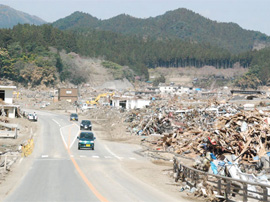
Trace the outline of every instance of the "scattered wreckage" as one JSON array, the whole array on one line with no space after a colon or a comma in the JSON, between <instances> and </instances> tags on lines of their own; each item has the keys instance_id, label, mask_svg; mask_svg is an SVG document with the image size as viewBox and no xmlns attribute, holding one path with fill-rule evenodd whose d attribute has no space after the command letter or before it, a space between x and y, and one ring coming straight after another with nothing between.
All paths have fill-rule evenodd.
<instances>
[{"instance_id":1,"label":"scattered wreckage","mask_svg":"<svg viewBox=\"0 0 270 202\"><path fill-rule=\"evenodd\" d=\"M258 110L248 111L243 111L236 107L228 105L220 105L216 107L211 106L204 108L194 108L178 110L174 108L166 107L153 109L153 107L147 110L148 113L140 112L130 112L126 120L129 124L129 131L134 134L144 136L143 145L145 145L153 150L170 152L193 160L190 166L192 169L214 175L218 175L236 180L248 182L247 189L243 189L245 193L244 198L251 198L265 201L270 200L270 127L270 114ZM205 189L201 183L199 187L190 186L190 191L204 191L201 195L206 196ZM264 184L264 189L258 188L257 184ZM256 192L264 190L261 194ZM154 136L156 138L149 138ZM225 194L231 194L226 192Z\"/></svg>"}]
</instances>

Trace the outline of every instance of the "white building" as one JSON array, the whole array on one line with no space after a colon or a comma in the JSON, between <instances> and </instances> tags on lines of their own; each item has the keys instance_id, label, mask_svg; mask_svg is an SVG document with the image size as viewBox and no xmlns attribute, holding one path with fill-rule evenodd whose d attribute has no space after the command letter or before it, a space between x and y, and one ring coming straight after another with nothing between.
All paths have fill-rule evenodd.
<instances>
[{"instance_id":1,"label":"white building","mask_svg":"<svg viewBox=\"0 0 270 202\"><path fill-rule=\"evenodd\" d=\"M17 107L18 109L19 105L13 105L13 92L15 88L16 90L16 86L0 86L0 99L2 102L0 104L0 114L2 114L4 112L7 117L11 118L15 118Z\"/></svg>"},{"instance_id":2,"label":"white building","mask_svg":"<svg viewBox=\"0 0 270 202\"><path fill-rule=\"evenodd\" d=\"M175 87L173 86L160 86L159 89L161 94L174 94L175 92Z\"/></svg>"},{"instance_id":3,"label":"white building","mask_svg":"<svg viewBox=\"0 0 270 202\"><path fill-rule=\"evenodd\" d=\"M7 104L13 104L13 92L15 88L16 90L16 86L0 86L0 100L1 100Z\"/></svg>"},{"instance_id":4,"label":"white building","mask_svg":"<svg viewBox=\"0 0 270 202\"><path fill-rule=\"evenodd\" d=\"M146 99L132 98L113 98L112 101L112 106L116 108L121 108L129 110L132 109L140 109L145 107L149 105L151 101Z\"/></svg>"},{"instance_id":5,"label":"white building","mask_svg":"<svg viewBox=\"0 0 270 202\"><path fill-rule=\"evenodd\" d=\"M180 86L182 87L178 87L175 91L175 94L180 95L185 94L189 94L193 93L193 89L188 87L186 87Z\"/></svg>"},{"instance_id":6,"label":"white building","mask_svg":"<svg viewBox=\"0 0 270 202\"><path fill-rule=\"evenodd\" d=\"M188 94L189 94L193 93L193 89L188 87L178 86L160 86L159 89L161 94L177 95Z\"/></svg>"}]
</instances>

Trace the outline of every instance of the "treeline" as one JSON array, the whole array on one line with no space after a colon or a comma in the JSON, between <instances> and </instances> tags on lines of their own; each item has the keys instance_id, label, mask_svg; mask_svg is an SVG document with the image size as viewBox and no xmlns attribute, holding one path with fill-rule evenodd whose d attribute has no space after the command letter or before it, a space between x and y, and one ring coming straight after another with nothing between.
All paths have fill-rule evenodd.
<instances>
[{"instance_id":1,"label":"treeline","mask_svg":"<svg viewBox=\"0 0 270 202\"><path fill-rule=\"evenodd\" d=\"M134 72L148 80L148 68L154 68L159 66L164 67L179 67L194 66L199 68L206 65L214 66L217 68L231 68L237 61L244 67L248 67L251 65L259 64L261 52L248 52L238 55L234 55L223 49L205 44L201 44L186 42L179 40L157 40L150 38L143 38L136 36L124 36L111 32L91 30L87 32L78 30L76 31L62 31L49 25L36 26L32 25L18 25L11 29L0 29L0 47L6 49L3 53L8 54L8 58L1 55L1 67L0 76L15 79L19 81L23 78L15 76L21 73L19 64L11 72L8 68L20 61L34 62L37 67L54 67L56 72L60 74L61 81L69 77L69 73L62 67L60 57L56 54L52 55L49 50L49 47L54 47L60 51L63 49L69 52L74 52L85 56L96 57L101 57L106 60L114 62L123 66L128 66L132 68ZM45 84L50 84L52 79L47 80ZM51 62L45 63L46 58ZM6 63L3 61L9 61L10 64ZM76 82L80 82L77 77Z\"/></svg>"},{"instance_id":2,"label":"treeline","mask_svg":"<svg viewBox=\"0 0 270 202\"><path fill-rule=\"evenodd\" d=\"M252 52L252 60L250 66L249 72L245 75L237 80L235 84L240 87L244 89L247 88L252 88L256 89L258 86L265 85L270 85L270 48L266 48L259 51L256 51Z\"/></svg>"},{"instance_id":3,"label":"treeline","mask_svg":"<svg viewBox=\"0 0 270 202\"><path fill-rule=\"evenodd\" d=\"M88 14L80 12L76 12L64 18L60 19L53 23L54 26L62 30L76 30L80 29L85 31L90 30L110 31L115 33L119 33L125 35L135 35L143 37L151 37L159 40L174 39L181 39L185 41L193 41L197 43L204 43L206 42L210 44L227 50L234 54L252 50L255 43L264 44L270 43L270 37L262 33L243 29L238 25L234 23L220 23L206 18L190 10L180 8L175 10L166 12L165 14L159 16L142 19L123 14L106 20L100 20Z\"/></svg>"}]
</instances>

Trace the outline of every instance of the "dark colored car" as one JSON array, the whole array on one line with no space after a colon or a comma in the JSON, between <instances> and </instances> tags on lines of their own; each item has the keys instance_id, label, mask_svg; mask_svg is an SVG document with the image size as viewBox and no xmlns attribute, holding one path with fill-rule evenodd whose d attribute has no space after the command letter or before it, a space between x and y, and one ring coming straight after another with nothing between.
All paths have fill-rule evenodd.
<instances>
[{"instance_id":1,"label":"dark colored car","mask_svg":"<svg viewBox=\"0 0 270 202\"><path fill-rule=\"evenodd\" d=\"M82 120L80 124L80 129L83 130L92 130L92 125L90 120Z\"/></svg>"},{"instance_id":2,"label":"dark colored car","mask_svg":"<svg viewBox=\"0 0 270 202\"><path fill-rule=\"evenodd\" d=\"M91 132L83 131L83 133L82 131L78 137L77 137L79 141L78 142L78 149L80 150L82 148L88 148L94 150L94 141L96 138L94 136L93 132Z\"/></svg>"},{"instance_id":3,"label":"dark colored car","mask_svg":"<svg viewBox=\"0 0 270 202\"><path fill-rule=\"evenodd\" d=\"M70 121L74 121L72 120L77 121L78 121L78 115L76 113L72 113L70 116Z\"/></svg>"}]
</instances>

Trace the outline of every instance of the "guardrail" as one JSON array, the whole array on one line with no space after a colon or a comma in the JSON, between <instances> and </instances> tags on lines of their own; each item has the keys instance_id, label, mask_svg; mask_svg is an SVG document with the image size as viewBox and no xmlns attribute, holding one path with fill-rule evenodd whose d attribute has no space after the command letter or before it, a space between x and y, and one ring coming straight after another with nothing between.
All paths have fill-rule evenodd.
<instances>
[{"instance_id":1,"label":"guardrail","mask_svg":"<svg viewBox=\"0 0 270 202\"><path fill-rule=\"evenodd\" d=\"M255 183L236 179L222 176L208 173L203 171L198 170L188 166L184 165L174 156L174 169L173 167L175 180L176 183L179 179L184 182L185 182L192 187L196 187L199 183L203 182L212 187L212 191L215 193L216 197L221 197L228 201L233 201L232 198L237 199L237 201L241 201L246 202L250 199L255 199L259 201L267 202L270 201L270 186L265 184L259 183ZM256 189L250 190L255 187Z\"/></svg>"},{"instance_id":2,"label":"guardrail","mask_svg":"<svg viewBox=\"0 0 270 202\"><path fill-rule=\"evenodd\" d=\"M10 169L10 168L15 161L16 163L17 158L18 160L19 155L11 155L3 154L5 155L0 155L0 174L4 172L5 171L11 170ZM5 159L2 159L3 158ZM9 159L10 158L12 159Z\"/></svg>"},{"instance_id":3,"label":"guardrail","mask_svg":"<svg viewBox=\"0 0 270 202\"><path fill-rule=\"evenodd\" d=\"M17 128L16 127L14 131L9 130L11 131L1 130L0 131L0 137L5 137L6 138L10 137L16 139L18 136Z\"/></svg>"}]
</instances>

